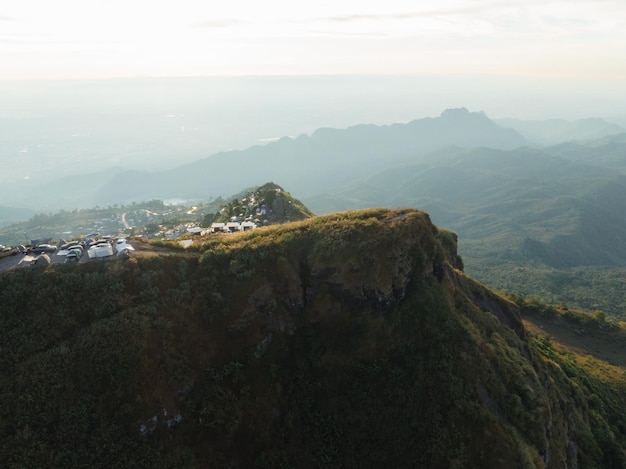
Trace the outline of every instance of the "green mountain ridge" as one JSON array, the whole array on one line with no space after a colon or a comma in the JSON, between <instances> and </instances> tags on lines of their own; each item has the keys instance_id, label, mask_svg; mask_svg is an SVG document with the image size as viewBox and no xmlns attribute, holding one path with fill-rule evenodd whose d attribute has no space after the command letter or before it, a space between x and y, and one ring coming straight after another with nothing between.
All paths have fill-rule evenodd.
<instances>
[{"instance_id":1,"label":"green mountain ridge","mask_svg":"<svg viewBox=\"0 0 626 469\"><path fill-rule=\"evenodd\" d=\"M626 144L626 132L607 136L584 143L578 142L571 142L563 143L547 148L546 151L555 156L560 156L575 161L591 164L622 171L626 170L626 163L624 159L624 148Z\"/></svg>"},{"instance_id":2,"label":"green mountain ridge","mask_svg":"<svg viewBox=\"0 0 626 469\"><path fill-rule=\"evenodd\" d=\"M305 200L310 208L317 213L345 208L357 209L369 206L420 207L428 212L436 223L456 231L462 239L460 250L469 273L493 287L542 297L551 302L564 302L572 306L600 308L617 317L622 317L626 303L618 269L625 268L626 214L623 203L626 198L626 179L622 172L602 165L601 153L593 153L592 148L606 148L598 141L598 145L590 145L585 157L562 154L556 157L547 150L524 148L507 151L484 148L465 149L452 147L422 156L419 164L398 165L375 174L338 191ZM556 281L557 277L576 277L581 271L586 282L595 277L593 284L599 290L573 293L568 284ZM622 145L618 136L602 140Z\"/></svg>"},{"instance_id":3,"label":"green mountain ridge","mask_svg":"<svg viewBox=\"0 0 626 469\"><path fill-rule=\"evenodd\" d=\"M526 332L518 305L499 296L463 273L455 234L435 227L426 213L411 209L371 209L337 213L238 234L206 238L189 251L173 249L122 260L14 271L0 276L0 362L3 371L0 388L0 464L4 467L513 467L623 467L626 463L626 432L623 372L608 376L596 375L546 341Z\"/></svg>"},{"instance_id":4,"label":"green mountain ridge","mask_svg":"<svg viewBox=\"0 0 626 469\"><path fill-rule=\"evenodd\" d=\"M495 119L496 124L513 129L529 140L543 146L560 144L564 142L577 141L589 141L618 134L624 133L625 129L616 124L600 118L590 118L574 120L573 121L562 119L534 120L509 119Z\"/></svg>"}]
</instances>

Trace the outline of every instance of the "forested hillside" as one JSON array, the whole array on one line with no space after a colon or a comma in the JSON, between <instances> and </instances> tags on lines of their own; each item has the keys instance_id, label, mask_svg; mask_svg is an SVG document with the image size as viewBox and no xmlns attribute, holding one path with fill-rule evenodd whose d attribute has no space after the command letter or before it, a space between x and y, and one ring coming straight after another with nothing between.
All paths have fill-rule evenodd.
<instances>
[{"instance_id":1,"label":"forested hillside","mask_svg":"<svg viewBox=\"0 0 626 469\"><path fill-rule=\"evenodd\" d=\"M625 467L626 459L625 382L623 372L607 364L592 366L524 328L518 305L496 294L464 274L455 233L438 229L423 211L378 209L333 214L245 233L201 239L188 251L173 249L128 259L9 272L0 277L0 364L3 370L0 387L0 464L5 467L521 467Z\"/></svg>"}]
</instances>

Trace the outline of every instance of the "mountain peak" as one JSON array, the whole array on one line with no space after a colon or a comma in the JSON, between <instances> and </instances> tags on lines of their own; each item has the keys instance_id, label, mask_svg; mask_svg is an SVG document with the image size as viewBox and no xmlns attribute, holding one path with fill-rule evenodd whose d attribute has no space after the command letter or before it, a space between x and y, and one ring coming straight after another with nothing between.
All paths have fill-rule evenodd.
<instances>
[{"instance_id":1,"label":"mountain peak","mask_svg":"<svg viewBox=\"0 0 626 469\"><path fill-rule=\"evenodd\" d=\"M461 108L450 108L446 109L442 112L440 117L451 117L456 116L469 115L470 113L468 109L464 107L459 107Z\"/></svg>"},{"instance_id":2,"label":"mountain peak","mask_svg":"<svg viewBox=\"0 0 626 469\"><path fill-rule=\"evenodd\" d=\"M209 222L250 221L255 221L255 223L265 225L280 224L312 217L312 212L300 201L294 198L280 186L272 182L269 182L234 199L230 202L222 206L220 212L203 221L207 226Z\"/></svg>"},{"instance_id":3,"label":"mountain peak","mask_svg":"<svg viewBox=\"0 0 626 469\"><path fill-rule=\"evenodd\" d=\"M470 116L475 116L488 119L486 115L483 111L477 112L470 112L466 107L462 107L458 108L449 108L445 110L441 113L440 118L449 120L454 119L466 119Z\"/></svg>"}]
</instances>

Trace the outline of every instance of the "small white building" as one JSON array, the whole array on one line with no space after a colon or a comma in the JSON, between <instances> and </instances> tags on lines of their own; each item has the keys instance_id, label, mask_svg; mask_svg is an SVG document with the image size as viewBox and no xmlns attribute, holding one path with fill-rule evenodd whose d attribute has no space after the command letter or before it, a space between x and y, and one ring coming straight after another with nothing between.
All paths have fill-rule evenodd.
<instances>
[{"instance_id":1,"label":"small white building","mask_svg":"<svg viewBox=\"0 0 626 469\"><path fill-rule=\"evenodd\" d=\"M226 225L223 223L212 223L210 230L214 233L222 232L226 232Z\"/></svg>"},{"instance_id":2,"label":"small white building","mask_svg":"<svg viewBox=\"0 0 626 469\"><path fill-rule=\"evenodd\" d=\"M238 222L228 222L226 225L226 231L231 233L236 232L241 230L241 224Z\"/></svg>"},{"instance_id":3,"label":"small white building","mask_svg":"<svg viewBox=\"0 0 626 469\"><path fill-rule=\"evenodd\" d=\"M243 231L247 231L252 230L256 228L256 224L254 222L250 221L245 221L240 224L240 230Z\"/></svg>"}]
</instances>

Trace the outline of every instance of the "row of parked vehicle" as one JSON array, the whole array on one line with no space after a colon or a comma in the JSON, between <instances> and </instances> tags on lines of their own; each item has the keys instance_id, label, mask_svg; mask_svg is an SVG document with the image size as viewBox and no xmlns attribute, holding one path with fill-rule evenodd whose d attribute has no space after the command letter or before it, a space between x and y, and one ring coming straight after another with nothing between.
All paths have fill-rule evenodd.
<instances>
[{"instance_id":1,"label":"row of parked vehicle","mask_svg":"<svg viewBox=\"0 0 626 469\"><path fill-rule=\"evenodd\" d=\"M58 248L56 246L48 244L38 244L40 245L26 247L22 245L11 247L3 247L0 251L0 258L12 255L21 254L31 254L29 253L38 254L55 252Z\"/></svg>"},{"instance_id":2,"label":"row of parked vehicle","mask_svg":"<svg viewBox=\"0 0 626 469\"><path fill-rule=\"evenodd\" d=\"M20 250L16 247L5 247L1 245L0 246L0 258L2 258L6 257L20 253Z\"/></svg>"},{"instance_id":3,"label":"row of parked vehicle","mask_svg":"<svg viewBox=\"0 0 626 469\"><path fill-rule=\"evenodd\" d=\"M76 241L65 242L61 241L62 244L57 245L44 243L26 247L22 245L11 247L5 247L0 244L0 258L20 254L42 254L55 253L59 255L65 256L65 263L78 262L86 251L90 259L110 256L114 254L127 254L134 249L125 238L116 239L108 237L99 239L91 239Z\"/></svg>"},{"instance_id":4,"label":"row of parked vehicle","mask_svg":"<svg viewBox=\"0 0 626 469\"><path fill-rule=\"evenodd\" d=\"M59 254L65 255L66 258L65 263L78 262L86 251L90 259L110 256L114 254L113 239L109 238L105 238L103 239L89 239L85 241L65 243L59 247L58 255Z\"/></svg>"}]
</instances>

